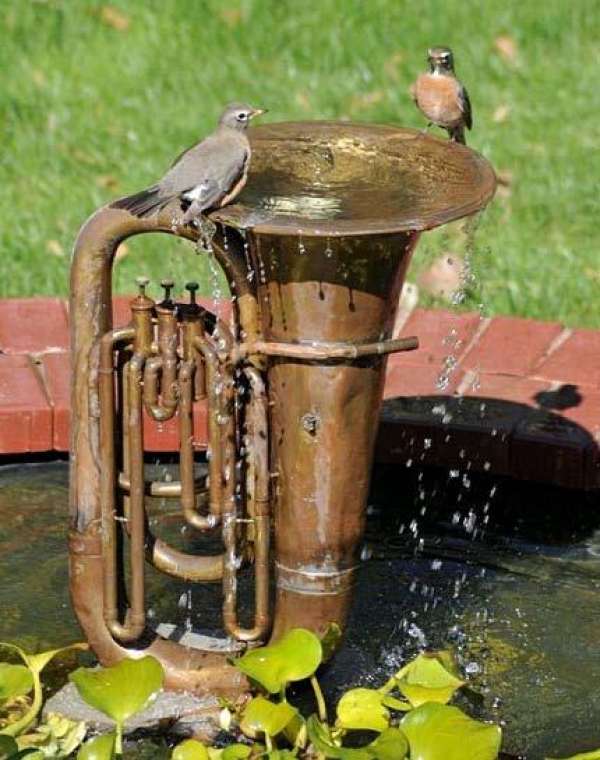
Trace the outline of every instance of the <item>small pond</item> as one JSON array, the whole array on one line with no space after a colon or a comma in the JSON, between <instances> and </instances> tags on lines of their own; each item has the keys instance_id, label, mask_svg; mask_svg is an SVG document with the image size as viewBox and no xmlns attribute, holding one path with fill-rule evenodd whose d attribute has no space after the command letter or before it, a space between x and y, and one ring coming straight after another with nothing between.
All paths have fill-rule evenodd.
<instances>
[{"instance_id":1,"label":"small pond","mask_svg":"<svg viewBox=\"0 0 600 760\"><path fill-rule=\"evenodd\" d=\"M503 721L506 751L532 759L564 755L600 746L600 649L596 643L600 618L600 520L591 502L582 495L461 473L397 468L377 470L370 500L368 529L356 600L344 646L321 680L331 701L346 687L356 684L380 684L419 648L453 646L473 687L460 699L473 716ZM0 640L11 640L31 649L61 646L81 637L69 600L66 545L68 472L65 461L25 465L7 465L0 468ZM219 585L193 589L148 570L152 612L157 619L214 633L219 624ZM151 517L168 532L176 531L184 545L195 538L181 534L170 505L153 504ZM248 579L242 585L248 599Z\"/></svg>"}]
</instances>

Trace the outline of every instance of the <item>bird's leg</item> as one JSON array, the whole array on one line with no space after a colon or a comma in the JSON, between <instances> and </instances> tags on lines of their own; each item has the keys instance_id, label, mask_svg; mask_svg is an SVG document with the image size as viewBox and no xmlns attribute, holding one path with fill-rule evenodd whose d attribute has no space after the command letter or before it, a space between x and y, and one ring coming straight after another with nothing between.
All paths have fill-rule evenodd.
<instances>
[{"instance_id":1,"label":"bird's leg","mask_svg":"<svg viewBox=\"0 0 600 760\"><path fill-rule=\"evenodd\" d=\"M206 252L210 253L213 249L212 242L217 230L216 224L203 214L201 212L194 220L194 225L199 231L199 237L197 245L197 250L200 252Z\"/></svg>"},{"instance_id":2,"label":"bird's leg","mask_svg":"<svg viewBox=\"0 0 600 760\"><path fill-rule=\"evenodd\" d=\"M421 131L421 134L426 135L428 134L429 129L433 126L433 122L429 121L426 125Z\"/></svg>"}]
</instances>

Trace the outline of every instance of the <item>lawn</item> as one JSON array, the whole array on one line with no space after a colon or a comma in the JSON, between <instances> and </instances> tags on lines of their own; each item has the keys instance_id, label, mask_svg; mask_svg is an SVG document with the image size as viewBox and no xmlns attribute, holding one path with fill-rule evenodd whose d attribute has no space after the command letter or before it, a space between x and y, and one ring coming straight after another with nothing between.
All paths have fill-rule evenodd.
<instances>
[{"instance_id":1,"label":"lawn","mask_svg":"<svg viewBox=\"0 0 600 760\"><path fill-rule=\"evenodd\" d=\"M2 145L0 195L1 296L67 293L69 252L79 226L96 207L114 197L140 189L157 178L181 150L211 129L223 103L236 98L270 108L269 119L346 118L424 126L408 94L408 87L423 66L427 45L444 43L454 47L458 72L470 91L475 120L469 143L491 160L505 182L479 227L472 261L478 280L464 307L482 305L486 314L509 313L600 327L600 262L598 198L600 2L591 0L340 0L113 0L112 5L84 0L2 0L0 7L0 133ZM117 271L117 289L131 292L134 275L144 272L155 279L171 274L180 282L194 272L208 289L211 276L204 259L176 240L133 240ZM423 237L410 275L412 279L439 255L460 245L458 235L441 231Z\"/></svg>"}]
</instances>

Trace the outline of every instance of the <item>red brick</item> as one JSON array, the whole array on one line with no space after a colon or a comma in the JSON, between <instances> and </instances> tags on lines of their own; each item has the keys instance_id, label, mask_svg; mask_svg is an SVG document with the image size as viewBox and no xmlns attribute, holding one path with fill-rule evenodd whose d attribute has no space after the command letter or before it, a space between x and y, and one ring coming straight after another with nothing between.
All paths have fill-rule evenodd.
<instances>
[{"instance_id":1,"label":"red brick","mask_svg":"<svg viewBox=\"0 0 600 760\"><path fill-rule=\"evenodd\" d=\"M459 395L483 397L521 404L525 404L537 408L536 394L550 389L551 385L549 381L506 374L490 374L471 371L466 374L464 379L458 388Z\"/></svg>"},{"instance_id":2,"label":"red brick","mask_svg":"<svg viewBox=\"0 0 600 760\"><path fill-rule=\"evenodd\" d=\"M579 329L571 332L565 341L561 343L549 355L541 360L534 370L535 375L565 383L594 385L600 387L600 331Z\"/></svg>"},{"instance_id":3,"label":"red brick","mask_svg":"<svg viewBox=\"0 0 600 760\"><path fill-rule=\"evenodd\" d=\"M448 384L442 388L437 387L442 373L441 366L415 366L407 363L407 354L402 353L390 356L387 368L384 390L384 398L390 398L398 396L415 396L422 395L427 396L436 394L451 395L462 379L463 375L462 371L456 369L448 375Z\"/></svg>"},{"instance_id":4,"label":"red brick","mask_svg":"<svg viewBox=\"0 0 600 760\"><path fill-rule=\"evenodd\" d=\"M539 322L534 320L509 317L495 317L461 362L462 367L488 373L498 373L524 376L528 375L563 329L559 323Z\"/></svg>"},{"instance_id":5,"label":"red brick","mask_svg":"<svg viewBox=\"0 0 600 760\"><path fill-rule=\"evenodd\" d=\"M30 299L12 299L0 300L0 351L6 354L41 353L41 352L67 349L69 344L67 315L63 300L56 298L34 298Z\"/></svg>"},{"instance_id":6,"label":"red brick","mask_svg":"<svg viewBox=\"0 0 600 760\"><path fill-rule=\"evenodd\" d=\"M456 313L444 310L425 310L417 307L412 313L401 331L402 336L409 336L416 335L419 340L419 349L404 354L407 364L432 366L441 369L446 358L452 355L457 362L465 351L481 323L480 315L473 313Z\"/></svg>"},{"instance_id":7,"label":"red brick","mask_svg":"<svg viewBox=\"0 0 600 760\"><path fill-rule=\"evenodd\" d=\"M68 352L42 354L37 359L40 363L49 399L53 412L53 450L64 452L69 450L70 444L69 432L70 426L70 356Z\"/></svg>"},{"instance_id":8,"label":"red brick","mask_svg":"<svg viewBox=\"0 0 600 760\"><path fill-rule=\"evenodd\" d=\"M128 324L131 320L131 316L130 303L134 296L129 295L125 295L113 296L112 307L113 328L122 327Z\"/></svg>"},{"instance_id":9,"label":"red brick","mask_svg":"<svg viewBox=\"0 0 600 760\"><path fill-rule=\"evenodd\" d=\"M146 451L155 452L174 452L179 449L178 414L166 422L158 423L150 418L144 409L144 447ZM194 406L194 446L198 449L206 449L208 440L207 429L207 414L205 402L196 402Z\"/></svg>"},{"instance_id":10,"label":"red brick","mask_svg":"<svg viewBox=\"0 0 600 760\"><path fill-rule=\"evenodd\" d=\"M27 356L18 356L0 355L0 454L16 454L48 451L52 449L52 412L41 383Z\"/></svg>"}]
</instances>

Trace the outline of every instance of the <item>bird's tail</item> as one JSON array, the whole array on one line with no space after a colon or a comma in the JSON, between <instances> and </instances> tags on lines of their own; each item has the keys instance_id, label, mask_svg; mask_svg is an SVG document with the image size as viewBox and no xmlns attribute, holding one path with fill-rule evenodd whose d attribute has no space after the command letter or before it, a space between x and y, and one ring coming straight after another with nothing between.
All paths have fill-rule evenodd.
<instances>
[{"instance_id":1,"label":"bird's tail","mask_svg":"<svg viewBox=\"0 0 600 760\"><path fill-rule=\"evenodd\" d=\"M451 140L458 143L466 145L464 125L459 126L455 127L449 129L449 135Z\"/></svg>"},{"instance_id":2,"label":"bird's tail","mask_svg":"<svg viewBox=\"0 0 600 760\"><path fill-rule=\"evenodd\" d=\"M127 210L132 214L140 218L144 218L155 214L169 202L170 198L161 196L158 186L154 185L138 193L119 199L111 204L110 208L115 208Z\"/></svg>"}]
</instances>

